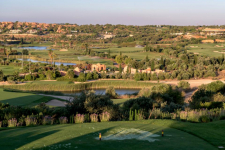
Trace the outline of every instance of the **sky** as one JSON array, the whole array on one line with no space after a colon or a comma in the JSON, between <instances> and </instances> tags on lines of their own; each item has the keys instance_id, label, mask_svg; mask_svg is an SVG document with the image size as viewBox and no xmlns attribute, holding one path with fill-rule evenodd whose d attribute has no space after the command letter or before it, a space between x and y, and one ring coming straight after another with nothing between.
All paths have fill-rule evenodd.
<instances>
[{"instance_id":1,"label":"sky","mask_svg":"<svg viewBox=\"0 0 225 150\"><path fill-rule=\"evenodd\" d=\"M0 0L0 21L13 21L49 23L57 23L86 24L114 24L137 25L224 25L225 21L224 17L225 11L225 0Z\"/></svg>"}]
</instances>

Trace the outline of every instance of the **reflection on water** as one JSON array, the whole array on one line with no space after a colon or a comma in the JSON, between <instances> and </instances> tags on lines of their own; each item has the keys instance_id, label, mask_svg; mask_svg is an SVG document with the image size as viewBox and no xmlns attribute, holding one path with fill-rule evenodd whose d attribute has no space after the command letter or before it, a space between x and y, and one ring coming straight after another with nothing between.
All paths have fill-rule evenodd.
<instances>
[{"instance_id":1,"label":"reflection on water","mask_svg":"<svg viewBox=\"0 0 225 150\"><path fill-rule=\"evenodd\" d=\"M19 49L28 49L41 50L47 50L47 47L43 46L32 46L28 47L19 47Z\"/></svg>"},{"instance_id":2,"label":"reflection on water","mask_svg":"<svg viewBox=\"0 0 225 150\"><path fill-rule=\"evenodd\" d=\"M17 59L19 60L23 61L22 60L26 61L30 61L36 63L37 62L51 64L49 62L45 61L41 61L29 59ZM64 66L71 65L76 65L76 63L67 63L59 62L55 62L54 61L55 65L59 65L63 64Z\"/></svg>"}]
</instances>

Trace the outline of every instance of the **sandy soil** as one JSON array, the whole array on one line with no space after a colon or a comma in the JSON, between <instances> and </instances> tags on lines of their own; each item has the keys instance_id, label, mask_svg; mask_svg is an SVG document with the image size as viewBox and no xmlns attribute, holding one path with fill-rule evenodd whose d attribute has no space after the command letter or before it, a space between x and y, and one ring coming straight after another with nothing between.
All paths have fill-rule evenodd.
<instances>
[{"instance_id":1,"label":"sandy soil","mask_svg":"<svg viewBox=\"0 0 225 150\"><path fill-rule=\"evenodd\" d=\"M185 81L189 82L191 88L197 87L203 84L209 84L209 83L217 81L218 80L206 79L199 79L197 80L181 80L184 81ZM170 84L177 85L178 85L178 84L180 81L160 81L160 83ZM225 82L223 80L219 80L222 81L224 84Z\"/></svg>"},{"instance_id":2,"label":"sandy soil","mask_svg":"<svg viewBox=\"0 0 225 150\"><path fill-rule=\"evenodd\" d=\"M66 106L66 102L64 102L57 100L53 99L55 100L52 100L46 103L48 105L52 106L65 107Z\"/></svg>"},{"instance_id":3,"label":"sandy soil","mask_svg":"<svg viewBox=\"0 0 225 150\"><path fill-rule=\"evenodd\" d=\"M69 101L72 101L73 99L73 97L71 96L60 96L50 95L42 94L38 94L41 95L48 96L61 99Z\"/></svg>"}]
</instances>

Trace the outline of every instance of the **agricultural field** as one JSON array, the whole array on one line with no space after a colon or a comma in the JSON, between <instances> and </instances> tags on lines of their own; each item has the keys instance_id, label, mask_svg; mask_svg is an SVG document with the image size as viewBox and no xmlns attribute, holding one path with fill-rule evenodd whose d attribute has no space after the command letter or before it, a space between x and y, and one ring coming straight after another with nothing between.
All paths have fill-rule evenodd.
<instances>
[{"instance_id":1,"label":"agricultural field","mask_svg":"<svg viewBox=\"0 0 225 150\"><path fill-rule=\"evenodd\" d=\"M161 120L130 121L105 122L99 123L70 124L60 125L48 125L44 126L20 128L12 129L1 131L0 143L0 147L5 150L18 149L16 150L41 149L47 150L54 149L93 149L91 150L100 149L104 149L106 148L110 150L119 149L123 150L128 149L132 150L141 149L176 149L211 150L218 149L219 146L223 146L225 138L224 131L225 121L218 121L210 123L192 123L169 120ZM98 137L99 133L103 134L101 142ZM161 136L161 131L164 130L164 137Z\"/></svg>"},{"instance_id":2,"label":"agricultural field","mask_svg":"<svg viewBox=\"0 0 225 150\"><path fill-rule=\"evenodd\" d=\"M217 43L210 43L208 44L190 44L187 46L188 50L188 52L193 52L193 53L207 56L214 57L220 57L222 56L222 52L225 52L225 44Z\"/></svg>"}]
</instances>

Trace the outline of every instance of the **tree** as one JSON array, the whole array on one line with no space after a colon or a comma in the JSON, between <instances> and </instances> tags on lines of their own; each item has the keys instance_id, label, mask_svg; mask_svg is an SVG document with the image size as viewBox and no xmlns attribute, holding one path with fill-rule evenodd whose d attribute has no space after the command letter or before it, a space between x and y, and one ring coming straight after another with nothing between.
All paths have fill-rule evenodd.
<instances>
[{"instance_id":1,"label":"tree","mask_svg":"<svg viewBox=\"0 0 225 150\"><path fill-rule=\"evenodd\" d=\"M117 98L118 94L116 92L114 87L113 86L109 86L106 90L105 94L109 96L111 98Z\"/></svg>"},{"instance_id":2,"label":"tree","mask_svg":"<svg viewBox=\"0 0 225 150\"><path fill-rule=\"evenodd\" d=\"M48 54L51 61L51 66L53 62L53 50L51 48L49 51L48 49Z\"/></svg>"},{"instance_id":3,"label":"tree","mask_svg":"<svg viewBox=\"0 0 225 150\"><path fill-rule=\"evenodd\" d=\"M151 71L154 71L155 69L155 65L154 60L152 60L151 65Z\"/></svg>"},{"instance_id":4,"label":"tree","mask_svg":"<svg viewBox=\"0 0 225 150\"><path fill-rule=\"evenodd\" d=\"M120 63L119 68L119 72L122 73L122 67Z\"/></svg>"},{"instance_id":5,"label":"tree","mask_svg":"<svg viewBox=\"0 0 225 150\"><path fill-rule=\"evenodd\" d=\"M148 54L145 59L145 62L149 62Z\"/></svg>"},{"instance_id":6,"label":"tree","mask_svg":"<svg viewBox=\"0 0 225 150\"><path fill-rule=\"evenodd\" d=\"M121 55L117 55L115 59L115 61L119 64L121 64L123 61L123 56Z\"/></svg>"},{"instance_id":7,"label":"tree","mask_svg":"<svg viewBox=\"0 0 225 150\"><path fill-rule=\"evenodd\" d=\"M72 79L74 78L74 74L75 75L73 70L69 70L66 75L67 78Z\"/></svg>"},{"instance_id":8,"label":"tree","mask_svg":"<svg viewBox=\"0 0 225 150\"><path fill-rule=\"evenodd\" d=\"M8 62L9 56L11 54L11 50L6 50L7 60Z\"/></svg>"},{"instance_id":9,"label":"tree","mask_svg":"<svg viewBox=\"0 0 225 150\"><path fill-rule=\"evenodd\" d=\"M4 75L2 70L0 70L0 81L3 81L4 79Z\"/></svg>"},{"instance_id":10,"label":"tree","mask_svg":"<svg viewBox=\"0 0 225 150\"><path fill-rule=\"evenodd\" d=\"M111 53L109 48L108 55L107 57L110 58Z\"/></svg>"}]
</instances>

